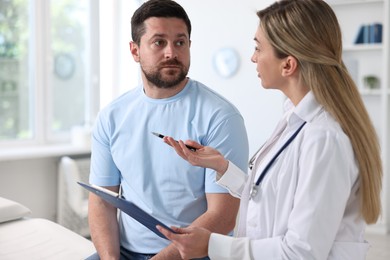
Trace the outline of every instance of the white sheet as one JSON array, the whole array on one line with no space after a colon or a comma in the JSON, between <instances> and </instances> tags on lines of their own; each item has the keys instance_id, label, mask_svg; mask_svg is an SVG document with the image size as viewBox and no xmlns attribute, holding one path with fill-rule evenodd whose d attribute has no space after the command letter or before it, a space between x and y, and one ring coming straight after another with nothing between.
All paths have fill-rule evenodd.
<instances>
[{"instance_id":1,"label":"white sheet","mask_svg":"<svg viewBox=\"0 0 390 260\"><path fill-rule=\"evenodd\" d=\"M54 259L59 260L73 260L84 259L96 251L91 241L49 220L37 218L22 218L22 219L6 222L0 224L0 260L23 260L27 259L34 260Z\"/></svg>"}]
</instances>

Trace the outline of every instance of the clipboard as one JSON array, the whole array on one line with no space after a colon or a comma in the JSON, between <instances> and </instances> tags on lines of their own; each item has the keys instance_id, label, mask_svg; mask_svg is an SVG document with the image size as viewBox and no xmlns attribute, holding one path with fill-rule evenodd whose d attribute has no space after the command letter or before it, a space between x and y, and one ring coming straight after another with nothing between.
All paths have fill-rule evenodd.
<instances>
[{"instance_id":1,"label":"clipboard","mask_svg":"<svg viewBox=\"0 0 390 260\"><path fill-rule=\"evenodd\" d=\"M177 233L161 222L144 211L134 204L122 198L119 194L104 188L98 186L85 184L86 183L76 182L81 186L91 192L97 195L106 201L122 211L137 221L162 238L167 239L156 227L157 224L169 230L174 233Z\"/></svg>"}]
</instances>

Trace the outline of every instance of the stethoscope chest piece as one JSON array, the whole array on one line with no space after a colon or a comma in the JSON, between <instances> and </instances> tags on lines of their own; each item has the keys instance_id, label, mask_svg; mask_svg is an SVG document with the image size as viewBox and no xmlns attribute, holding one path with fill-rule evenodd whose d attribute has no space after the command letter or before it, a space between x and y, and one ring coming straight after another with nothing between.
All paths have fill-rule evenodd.
<instances>
[{"instance_id":1,"label":"stethoscope chest piece","mask_svg":"<svg viewBox=\"0 0 390 260\"><path fill-rule=\"evenodd\" d=\"M254 184L253 183L250 193L250 198L252 199L257 195L258 191L258 185Z\"/></svg>"}]
</instances>

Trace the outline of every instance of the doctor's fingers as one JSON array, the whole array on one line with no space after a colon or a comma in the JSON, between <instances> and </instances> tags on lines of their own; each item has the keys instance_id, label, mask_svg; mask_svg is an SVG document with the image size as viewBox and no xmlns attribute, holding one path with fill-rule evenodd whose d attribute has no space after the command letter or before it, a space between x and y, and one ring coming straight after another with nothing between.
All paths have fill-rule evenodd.
<instances>
[{"instance_id":1,"label":"doctor's fingers","mask_svg":"<svg viewBox=\"0 0 390 260\"><path fill-rule=\"evenodd\" d=\"M162 234L168 238L177 249L181 255L182 259L190 259L190 256L187 251L186 246L190 242L186 241L188 237L184 230L182 228L172 227L170 228L173 230L178 233L176 233L176 234L158 225L156 227Z\"/></svg>"},{"instance_id":2,"label":"doctor's fingers","mask_svg":"<svg viewBox=\"0 0 390 260\"><path fill-rule=\"evenodd\" d=\"M198 150L194 151L190 150L183 141L180 140L178 141L183 155L181 155L182 157L183 158L188 161L191 165L195 166L199 166L204 167L202 161L202 157L206 156L205 155L204 152L204 148L202 145L200 150L200 148L195 148Z\"/></svg>"},{"instance_id":3,"label":"doctor's fingers","mask_svg":"<svg viewBox=\"0 0 390 260\"><path fill-rule=\"evenodd\" d=\"M170 145L175 149L176 153L184 159L186 160L193 165L194 165L192 162L197 160L194 160L194 152L189 149L184 143L182 140L180 140L176 141L176 140L170 137L167 137L166 140L167 140L169 145Z\"/></svg>"},{"instance_id":4,"label":"doctor's fingers","mask_svg":"<svg viewBox=\"0 0 390 260\"><path fill-rule=\"evenodd\" d=\"M194 145L197 150L195 151L191 151L182 140L177 141L171 137L167 136L163 138L163 139L167 144L174 148L177 154L192 165L195 166L201 166L201 161L199 153L198 155L199 147L203 149L203 146L195 142L193 142Z\"/></svg>"},{"instance_id":5,"label":"doctor's fingers","mask_svg":"<svg viewBox=\"0 0 390 260\"><path fill-rule=\"evenodd\" d=\"M176 152L176 153L184 159L186 160L185 156L183 152L183 150L180 145L176 140L171 137L167 136L166 135L163 139L164 142L172 147Z\"/></svg>"}]
</instances>

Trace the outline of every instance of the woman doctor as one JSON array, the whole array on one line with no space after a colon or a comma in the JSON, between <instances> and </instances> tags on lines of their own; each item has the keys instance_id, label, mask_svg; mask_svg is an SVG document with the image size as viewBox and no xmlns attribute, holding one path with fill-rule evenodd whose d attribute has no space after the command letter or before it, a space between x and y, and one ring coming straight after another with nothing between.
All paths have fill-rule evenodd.
<instances>
[{"instance_id":1,"label":"woman doctor","mask_svg":"<svg viewBox=\"0 0 390 260\"><path fill-rule=\"evenodd\" d=\"M270 138L254 157L250 174L246 175L214 149L191 141L185 143L198 149L194 152L187 149L182 141L178 143L168 136L163 140L173 147L179 155L193 165L211 168L218 172L217 182L228 189L232 195L241 198L240 213L236 235L232 237L216 234L200 228L174 228L175 234L159 227L160 231L169 238L178 249L184 259L208 256L213 259L364 259L368 248L364 238L366 224L375 223L380 215L380 196L382 171L378 141L374 129L355 85L342 61L342 45L340 28L335 14L324 0L286 0L276 2L269 7L257 13L260 23L254 38L256 47L251 60L257 65L258 76L264 88L281 90L288 98L284 115Z\"/></svg>"}]
</instances>

